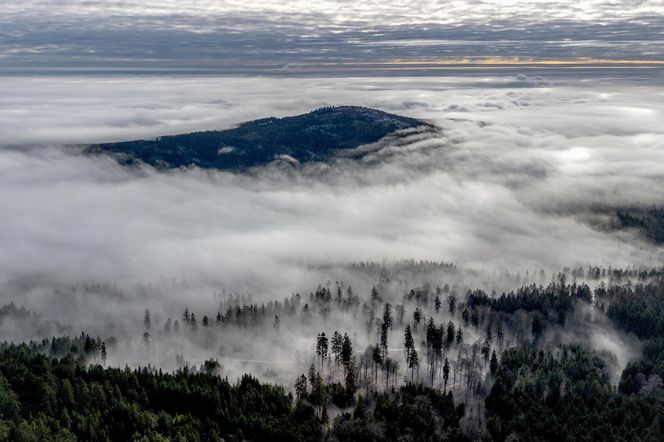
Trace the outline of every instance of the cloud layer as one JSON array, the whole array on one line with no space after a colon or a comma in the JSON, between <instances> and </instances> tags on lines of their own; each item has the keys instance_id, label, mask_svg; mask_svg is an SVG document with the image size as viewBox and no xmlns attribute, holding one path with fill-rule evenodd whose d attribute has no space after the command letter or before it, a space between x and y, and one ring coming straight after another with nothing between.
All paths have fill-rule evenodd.
<instances>
[{"instance_id":1,"label":"cloud layer","mask_svg":"<svg viewBox=\"0 0 664 442\"><path fill-rule=\"evenodd\" d=\"M552 272L578 265L622 266L661 265L662 251L631 232L610 232L591 226L603 219L593 210L664 203L664 127L664 96L659 86L627 79L552 79L520 75L497 77L308 78L90 77L3 78L0 94L0 305L12 301L42 314L43 326L21 320L1 323L3 335L17 339L82 331L119 338L120 346L111 353L110 364L153 364L173 369L177 354L197 363L215 354L231 378L246 371L291 385L293 371L308 367L314 333L335 328L352 332L358 352L373 339L351 315L339 315L306 327L285 324L280 335L273 332L272 321L252 334L243 329L227 330L206 345L181 337L163 337L159 334L167 318L181 318L184 307L213 316L233 292L252 296L255 301L283 299L296 291L306 295L320 283L346 282L364 299L381 271L353 271L346 263L370 260L389 263L406 258L454 262L462 270L426 265L396 265L390 282L381 285L382 294L396 303L410 288L449 284L461 297L467 289L509 290L530 282L546 283ZM428 120L440 130L404 133L378 141L363 159L290 167L267 167L242 175L193 169L166 172L123 168L110 158L82 156L72 145L226 127L247 119L302 113L322 105L361 104ZM563 337L617 353L619 366L632 357L632 340L598 325ZM153 314L155 341L148 353L142 339L142 315L147 307ZM477 338L469 328L466 342Z\"/></svg>"},{"instance_id":2,"label":"cloud layer","mask_svg":"<svg viewBox=\"0 0 664 442\"><path fill-rule=\"evenodd\" d=\"M185 1L154 0L145 2L67 0L58 2L31 0L18 3L5 2L0 20L0 72L117 71L166 71L242 73L265 72L347 72L386 71L405 68L398 62L471 61L491 59L577 60L582 59L663 61L664 6L660 0L632 1L585 0L531 1L438 1L420 0L406 3L391 1L289 1L285 2ZM424 70L422 66L409 65L407 69Z\"/></svg>"},{"instance_id":3,"label":"cloud layer","mask_svg":"<svg viewBox=\"0 0 664 442\"><path fill-rule=\"evenodd\" d=\"M660 204L664 200L661 120L664 106L660 90L646 86L573 83L554 85L526 78L489 78L477 83L454 78L352 79L195 79L162 77L154 79L10 79L4 86L0 120L4 143L15 147L0 150L0 243L0 279L5 282L27 275L42 274L65 283L102 280L146 283L168 277L201 280L235 289L264 290L275 285L285 289L301 278L305 264L408 258L451 261L464 266L500 270L508 268L556 270L568 264L623 265L656 264L659 254L653 247L628 235L602 232L590 227L582 218L592 208ZM333 165L311 165L299 169L267 168L248 176L197 170L158 173L149 169L127 171L108 158L78 156L56 144L97 142L227 126L235 122L261 116L294 114L322 105L356 102L430 120L440 126L441 132L385 141L360 163L344 159ZM295 98L292 89L304 91Z\"/></svg>"}]
</instances>

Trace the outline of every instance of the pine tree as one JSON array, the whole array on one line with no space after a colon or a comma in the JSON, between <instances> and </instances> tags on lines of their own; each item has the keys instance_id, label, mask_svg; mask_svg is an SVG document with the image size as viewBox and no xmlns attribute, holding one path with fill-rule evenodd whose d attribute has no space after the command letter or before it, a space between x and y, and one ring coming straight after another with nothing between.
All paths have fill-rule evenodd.
<instances>
[{"instance_id":1,"label":"pine tree","mask_svg":"<svg viewBox=\"0 0 664 442\"><path fill-rule=\"evenodd\" d=\"M491 353L491 346L488 340L485 340L483 344L481 349L481 353L485 362L485 364L489 362L490 357Z\"/></svg>"},{"instance_id":2,"label":"pine tree","mask_svg":"<svg viewBox=\"0 0 664 442\"><path fill-rule=\"evenodd\" d=\"M101 347L101 352L100 352L102 364L103 365L105 366L107 358L107 351L105 342L102 342Z\"/></svg>"},{"instance_id":3,"label":"pine tree","mask_svg":"<svg viewBox=\"0 0 664 442\"><path fill-rule=\"evenodd\" d=\"M339 363L342 346L343 339L339 332L335 330L332 337L331 344L331 351L334 356L335 367L336 365L337 367Z\"/></svg>"},{"instance_id":4,"label":"pine tree","mask_svg":"<svg viewBox=\"0 0 664 442\"><path fill-rule=\"evenodd\" d=\"M307 378L302 373L296 380L294 385L297 401L299 402L305 399L307 395Z\"/></svg>"},{"instance_id":5,"label":"pine tree","mask_svg":"<svg viewBox=\"0 0 664 442\"><path fill-rule=\"evenodd\" d=\"M357 375L354 363L352 359L351 359L346 366L345 384L345 388L348 402L352 402L355 393L357 389Z\"/></svg>"},{"instance_id":6,"label":"pine tree","mask_svg":"<svg viewBox=\"0 0 664 442\"><path fill-rule=\"evenodd\" d=\"M452 317L456 316L455 315L456 309L456 298L454 295L450 295L448 298L448 303L449 311Z\"/></svg>"},{"instance_id":7,"label":"pine tree","mask_svg":"<svg viewBox=\"0 0 664 442\"><path fill-rule=\"evenodd\" d=\"M313 393L316 382L318 375L318 374L313 363L311 365L308 371L308 379L312 389L312 393Z\"/></svg>"},{"instance_id":8,"label":"pine tree","mask_svg":"<svg viewBox=\"0 0 664 442\"><path fill-rule=\"evenodd\" d=\"M305 324L310 322L311 320L311 309L308 303L305 303L305 304L302 309L302 319Z\"/></svg>"},{"instance_id":9,"label":"pine tree","mask_svg":"<svg viewBox=\"0 0 664 442\"><path fill-rule=\"evenodd\" d=\"M408 361L408 366L411 370L411 383L413 382L415 369L419 366L419 359L417 351L414 347L410 353Z\"/></svg>"},{"instance_id":10,"label":"pine tree","mask_svg":"<svg viewBox=\"0 0 664 442\"><path fill-rule=\"evenodd\" d=\"M498 363L497 356L495 350L493 350L491 356L489 367L490 367L490 371L493 376L496 372L498 367Z\"/></svg>"},{"instance_id":11,"label":"pine tree","mask_svg":"<svg viewBox=\"0 0 664 442\"><path fill-rule=\"evenodd\" d=\"M421 322L422 318L422 314L420 309L418 308L416 308L413 314L414 328L415 331L417 332L419 325Z\"/></svg>"},{"instance_id":12,"label":"pine tree","mask_svg":"<svg viewBox=\"0 0 664 442\"><path fill-rule=\"evenodd\" d=\"M384 305L383 318L383 323L385 324L388 329L392 327L392 319L391 308L391 304L387 303Z\"/></svg>"},{"instance_id":13,"label":"pine tree","mask_svg":"<svg viewBox=\"0 0 664 442\"><path fill-rule=\"evenodd\" d=\"M407 324L405 328L404 335L404 345L405 359L408 363L410 357L410 353L414 348L414 340L412 334L411 329L409 324Z\"/></svg>"},{"instance_id":14,"label":"pine tree","mask_svg":"<svg viewBox=\"0 0 664 442\"><path fill-rule=\"evenodd\" d=\"M372 349L372 360L374 368L374 382L377 383L377 379L378 367L383 365L383 360L382 353L380 350L378 346L373 346Z\"/></svg>"},{"instance_id":15,"label":"pine tree","mask_svg":"<svg viewBox=\"0 0 664 442\"><path fill-rule=\"evenodd\" d=\"M446 345L448 349L454 342L455 338L455 327L453 322L449 320L447 327L447 332Z\"/></svg>"},{"instance_id":16,"label":"pine tree","mask_svg":"<svg viewBox=\"0 0 664 442\"><path fill-rule=\"evenodd\" d=\"M372 303L375 303L379 301L380 300L380 296L376 287L374 285L371 290L371 299Z\"/></svg>"},{"instance_id":17,"label":"pine tree","mask_svg":"<svg viewBox=\"0 0 664 442\"><path fill-rule=\"evenodd\" d=\"M144 328L146 333L150 333L151 331L151 317L150 313L148 309L146 309L144 315Z\"/></svg>"},{"instance_id":18,"label":"pine tree","mask_svg":"<svg viewBox=\"0 0 664 442\"><path fill-rule=\"evenodd\" d=\"M197 329L197 322L195 314L192 312L190 316L189 322L191 327L191 330L194 331Z\"/></svg>"},{"instance_id":19,"label":"pine tree","mask_svg":"<svg viewBox=\"0 0 664 442\"><path fill-rule=\"evenodd\" d=\"M347 372L350 368L352 360L353 353L352 344L348 335L344 333L342 345L341 350L341 360L342 364Z\"/></svg>"},{"instance_id":20,"label":"pine tree","mask_svg":"<svg viewBox=\"0 0 664 442\"><path fill-rule=\"evenodd\" d=\"M388 354L388 327L387 325L384 321L381 325L380 342L380 346L383 352L383 358L386 359Z\"/></svg>"},{"instance_id":21,"label":"pine tree","mask_svg":"<svg viewBox=\"0 0 664 442\"><path fill-rule=\"evenodd\" d=\"M463 343L463 332L461 327L459 327L456 334L456 344L459 345Z\"/></svg>"},{"instance_id":22,"label":"pine tree","mask_svg":"<svg viewBox=\"0 0 664 442\"><path fill-rule=\"evenodd\" d=\"M324 363L327 358L329 349L328 340L324 332L317 336L316 350L316 354L320 362L320 367L324 367Z\"/></svg>"},{"instance_id":23,"label":"pine tree","mask_svg":"<svg viewBox=\"0 0 664 442\"><path fill-rule=\"evenodd\" d=\"M498 324L497 328L496 333L500 348L502 348L502 347L504 340L504 333L502 327L502 321L499 321Z\"/></svg>"},{"instance_id":24,"label":"pine tree","mask_svg":"<svg viewBox=\"0 0 664 442\"><path fill-rule=\"evenodd\" d=\"M470 311L469 313L468 309L464 309L462 313L462 318L464 322L464 326L468 326L470 315Z\"/></svg>"},{"instance_id":25,"label":"pine tree","mask_svg":"<svg viewBox=\"0 0 664 442\"><path fill-rule=\"evenodd\" d=\"M329 417L326 405L324 402L322 407L321 414L321 422L325 428L329 423Z\"/></svg>"},{"instance_id":26,"label":"pine tree","mask_svg":"<svg viewBox=\"0 0 664 442\"><path fill-rule=\"evenodd\" d=\"M537 342L541 336L543 332L544 326L543 322L539 315L540 314L536 314L533 319L532 322L531 330L534 340Z\"/></svg>"}]
</instances>

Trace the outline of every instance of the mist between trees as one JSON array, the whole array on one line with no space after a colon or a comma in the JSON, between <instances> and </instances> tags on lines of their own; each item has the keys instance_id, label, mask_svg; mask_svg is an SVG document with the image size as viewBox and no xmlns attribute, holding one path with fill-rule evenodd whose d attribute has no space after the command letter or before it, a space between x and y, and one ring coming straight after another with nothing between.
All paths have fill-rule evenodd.
<instances>
[{"instance_id":1,"label":"mist between trees","mask_svg":"<svg viewBox=\"0 0 664 442\"><path fill-rule=\"evenodd\" d=\"M234 380L249 372L263 381L277 383L293 393L296 403L314 407L315 416L327 425L338 415L337 424L344 421L343 411L361 404L371 410L380 394L399 391L405 387L430 388L460 407L463 434L483 433L488 426L486 404L505 355L513 359L515 351L550 351L554 360L582 348L598 357L608 385L619 385L622 390L662 392L661 377L654 371L632 367L622 373L628 362L638 359L643 340L664 333L662 310L644 309L638 296L650 296L655 303L664 284L664 270L653 268L616 269L593 267L569 269L547 276L543 271L489 275L443 263L405 261L389 266L368 263L344 266L345 273L358 284L327 281L308 293L295 293L276 301L255 302L249 295L215 293L216 302L179 309L171 314L167 307L127 312L134 322L129 327L121 318L123 334L112 336L102 330L99 337L64 326L45 312L37 314L11 303L0 309L1 327L19 337L21 329L44 335L29 344L36 351L56 358L71 357L86 364L210 373ZM106 285L80 289L112 303L121 290ZM488 286L510 286L514 288L499 292L470 286L472 277ZM50 334L67 334L73 337L46 337ZM557 388L566 389L564 376Z\"/></svg>"}]
</instances>

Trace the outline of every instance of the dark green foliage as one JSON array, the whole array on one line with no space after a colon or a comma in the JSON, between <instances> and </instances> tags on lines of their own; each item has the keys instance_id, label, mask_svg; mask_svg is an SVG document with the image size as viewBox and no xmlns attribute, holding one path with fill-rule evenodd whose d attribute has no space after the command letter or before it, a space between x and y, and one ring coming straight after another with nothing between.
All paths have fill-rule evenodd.
<instances>
[{"instance_id":1,"label":"dark green foliage","mask_svg":"<svg viewBox=\"0 0 664 442\"><path fill-rule=\"evenodd\" d=\"M590 288L585 284L573 284L569 285L565 283L565 276L561 274L556 281L545 287L534 285L524 286L515 291L496 297L489 296L483 290L476 290L469 293L467 306L473 310L470 314L473 325L477 325L477 320L474 314L474 308L481 306L489 306L493 311L513 314L518 310L530 312L537 312L545 318L564 326L566 314L572 310L578 299L589 303L592 298ZM465 322L468 315L465 310L462 315ZM537 326L542 325L539 318ZM537 331L533 328L533 334Z\"/></svg>"},{"instance_id":2,"label":"dark green foliage","mask_svg":"<svg viewBox=\"0 0 664 442\"><path fill-rule=\"evenodd\" d=\"M312 364L307 373L294 380L296 401L280 387L263 385L247 375L235 386L215 375L221 367L215 359L207 359L196 373L187 369L168 375L151 369L106 369L88 364L104 363L107 351L112 362L120 344L113 337L103 340L88 335L40 340L23 345L0 344L0 440L287 440L379 441L480 440L625 441L660 440L664 430L664 279L662 269L576 269L559 274L547 287L532 284L500 296L473 290L455 306L462 314L448 321L447 312L431 315L437 305L430 288L405 291L404 302L413 321L404 320L403 305L396 305L394 318L389 304L383 304L382 323L375 323L369 333L379 341L356 356L348 332L318 333L312 343ZM336 310L374 318L381 302L378 288L364 294L368 308L360 311L361 300L340 285L334 291L321 286L307 298L296 293L282 302L246 305L237 298L219 307L220 313L184 311L181 335L196 336L193 327L198 323L199 333L225 333L235 327L244 332L256 327L271 331L282 317L284 330L306 317L314 323ZM605 312L617 327L640 338L643 345L640 359L629 362L617 386L609 381L608 364L582 346L559 346L559 334L570 335L584 327L593 327L592 308L599 317ZM389 333L403 331L403 351L389 351ZM161 332L146 311L142 328L156 340ZM8 306L6 317L34 318L18 307ZM173 333L178 323L168 320L163 333ZM463 323L475 327L466 331L467 346L463 346ZM580 278L597 279L592 291ZM389 370L399 359L402 363L400 372ZM436 290L436 297L450 292L449 288ZM385 382L377 381L382 368ZM397 390L402 378L407 385Z\"/></svg>"},{"instance_id":3,"label":"dark green foliage","mask_svg":"<svg viewBox=\"0 0 664 442\"><path fill-rule=\"evenodd\" d=\"M531 441L546 440L556 441L597 440L613 441L658 440L664 430L664 407L644 397L621 395L611 386L604 362L600 358L589 353L577 346L565 346L555 353L539 351L535 348L511 349L503 353L491 392L486 400L488 417L487 428L494 440L502 441L510 437Z\"/></svg>"},{"instance_id":4,"label":"dark green foliage","mask_svg":"<svg viewBox=\"0 0 664 442\"><path fill-rule=\"evenodd\" d=\"M401 440L424 441L465 440L459 429L459 422L464 413L463 405L455 406L451 392L447 394L418 385L408 385L393 393L382 393L377 395L373 411L368 410L360 398L353 414L345 413L336 419L329 438L334 441L392 441Z\"/></svg>"},{"instance_id":5,"label":"dark green foliage","mask_svg":"<svg viewBox=\"0 0 664 442\"><path fill-rule=\"evenodd\" d=\"M378 110L351 106L321 108L306 114L282 118L267 118L244 123L235 128L221 131L212 131L160 137L156 139L103 144L92 146L88 151L112 153L122 162L130 164L138 160L159 168L175 168L193 165L204 168L227 169L237 170L266 164L283 155L287 155L300 162L326 159L340 150L351 149L377 140L399 129L410 128L427 124L415 119L386 113Z\"/></svg>"},{"instance_id":6,"label":"dark green foliage","mask_svg":"<svg viewBox=\"0 0 664 442\"><path fill-rule=\"evenodd\" d=\"M490 364L490 373L494 376L496 372L498 367L498 363L497 356L495 350L493 350L491 355Z\"/></svg>"},{"instance_id":7,"label":"dark green foliage","mask_svg":"<svg viewBox=\"0 0 664 442\"><path fill-rule=\"evenodd\" d=\"M50 440L180 440L184 441L213 440L239 441L244 440L298 441L321 440L323 436L320 423L309 406L301 405L293 409L291 396L280 387L260 383L246 374L235 386L215 375L204 372L196 373L184 370L169 374L149 369L105 369L99 366L86 367L69 358L56 360L35 352L25 345L5 347L0 353L0 439L45 441Z\"/></svg>"},{"instance_id":8,"label":"dark green foliage","mask_svg":"<svg viewBox=\"0 0 664 442\"><path fill-rule=\"evenodd\" d=\"M628 332L633 333L644 340L641 359L629 363L622 374L618 389L625 394L637 394L642 397L646 397L664 408L664 387L661 382L664 377L664 278L658 277L645 284L611 286L607 289L598 290L595 294L601 295L602 301L610 303L606 313L617 326Z\"/></svg>"},{"instance_id":9,"label":"dark green foliage","mask_svg":"<svg viewBox=\"0 0 664 442\"><path fill-rule=\"evenodd\" d=\"M660 207L652 207L650 208L637 208L621 209L616 212L616 216L617 228L627 228L638 229L647 238L656 243L664 243L664 208Z\"/></svg>"},{"instance_id":10,"label":"dark green foliage","mask_svg":"<svg viewBox=\"0 0 664 442\"><path fill-rule=\"evenodd\" d=\"M349 397L344 386L337 382L327 385L327 392L332 403L336 406L343 409L351 405L352 401Z\"/></svg>"},{"instance_id":11,"label":"dark green foliage","mask_svg":"<svg viewBox=\"0 0 664 442\"><path fill-rule=\"evenodd\" d=\"M641 360L630 362L625 369L622 374L619 386L620 391L627 394L639 394L664 399L664 387L661 380L664 379L664 338L660 338L649 339L643 346Z\"/></svg>"},{"instance_id":12,"label":"dark green foliage","mask_svg":"<svg viewBox=\"0 0 664 442\"><path fill-rule=\"evenodd\" d=\"M610 303L606 313L618 327L635 334L640 338L645 339L657 336L664 337L664 278L656 278L646 284L626 285L615 285L601 292L603 301Z\"/></svg>"}]
</instances>

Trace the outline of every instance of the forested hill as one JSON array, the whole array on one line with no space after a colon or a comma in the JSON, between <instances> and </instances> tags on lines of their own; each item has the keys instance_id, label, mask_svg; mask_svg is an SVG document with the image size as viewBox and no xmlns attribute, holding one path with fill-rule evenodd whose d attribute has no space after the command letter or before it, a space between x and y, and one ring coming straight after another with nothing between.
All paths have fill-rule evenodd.
<instances>
[{"instance_id":1,"label":"forested hill","mask_svg":"<svg viewBox=\"0 0 664 442\"><path fill-rule=\"evenodd\" d=\"M122 162L128 164L140 161L159 168L174 168L193 165L204 168L227 169L242 169L266 164L280 158L300 162L326 159L339 150L356 148L361 145L374 142L395 131L428 124L415 119L368 108L351 106L321 108L305 114L281 118L270 117L244 123L235 128L219 131L211 131L159 137L155 139L102 144L91 146L88 152L104 152L112 154Z\"/></svg>"}]
</instances>

